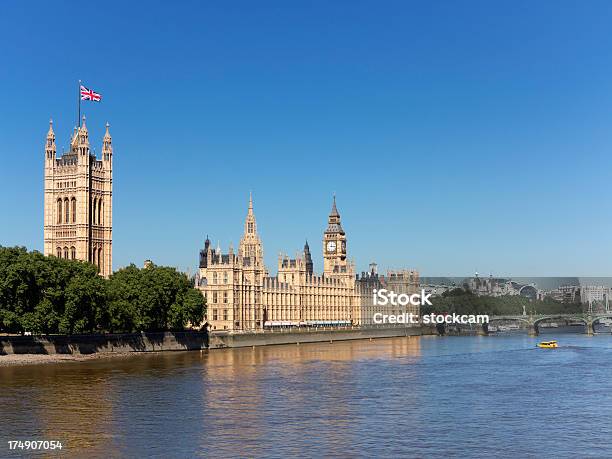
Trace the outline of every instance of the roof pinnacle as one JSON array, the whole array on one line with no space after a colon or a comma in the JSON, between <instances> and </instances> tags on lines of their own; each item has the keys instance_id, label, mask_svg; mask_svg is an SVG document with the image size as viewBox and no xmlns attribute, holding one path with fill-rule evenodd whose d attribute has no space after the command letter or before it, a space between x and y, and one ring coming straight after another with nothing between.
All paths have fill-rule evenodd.
<instances>
[{"instance_id":1,"label":"roof pinnacle","mask_svg":"<svg viewBox=\"0 0 612 459\"><path fill-rule=\"evenodd\" d=\"M50 137L54 135L53 127L53 122L52 118L50 118L49 123L49 130L47 136L48 137Z\"/></svg>"},{"instance_id":2,"label":"roof pinnacle","mask_svg":"<svg viewBox=\"0 0 612 459\"><path fill-rule=\"evenodd\" d=\"M334 216L339 217L339 213L336 206L336 196L334 192L333 197L333 202L332 209L330 215L330 216Z\"/></svg>"}]
</instances>

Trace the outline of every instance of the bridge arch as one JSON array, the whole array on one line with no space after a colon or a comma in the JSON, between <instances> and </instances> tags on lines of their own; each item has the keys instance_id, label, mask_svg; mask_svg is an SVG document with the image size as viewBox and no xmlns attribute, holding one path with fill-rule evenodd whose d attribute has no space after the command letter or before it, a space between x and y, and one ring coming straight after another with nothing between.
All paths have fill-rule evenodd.
<instances>
[{"instance_id":1,"label":"bridge arch","mask_svg":"<svg viewBox=\"0 0 612 459\"><path fill-rule=\"evenodd\" d=\"M490 316L489 323L496 321L497 322L523 322L528 325L531 326L533 323L529 318L528 316Z\"/></svg>"},{"instance_id":2,"label":"bridge arch","mask_svg":"<svg viewBox=\"0 0 612 459\"><path fill-rule=\"evenodd\" d=\"M551 320L574 321L578 321L582 322L585 326L589 326L589 320L582 316L577 315L575 316L569 316L561 314L555 315L550 315L539 317L533 321L534 326L538 326L542 322Z\"/></svg>"},{"instance_id":3,"label":"bridge arch","mask_svg":"<svg viewBox=\"0 0 612 459\"><path fill-rule=\"evenodd\" d=\"M598 323L599 323L601 319L612 319L612 313L605 313L601 314L597 314L591 317L591 326L593 327Z\"/></svg>"}]
</instances>

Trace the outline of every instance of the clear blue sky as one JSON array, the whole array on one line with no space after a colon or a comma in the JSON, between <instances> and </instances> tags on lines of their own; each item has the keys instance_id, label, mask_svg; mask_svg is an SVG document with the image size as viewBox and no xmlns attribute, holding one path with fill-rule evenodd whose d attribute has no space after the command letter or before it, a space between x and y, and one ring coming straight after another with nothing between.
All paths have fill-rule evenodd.
<instances>
[{"instance_id":1,"label":"clear blue sky","mask_svg":"<svg viewBox=\"0 0 612 459\"><path fill-rule=\"evenodd\" d=\"M44 138L52 115L59 149L67 143L76 119L76 86L78 78L103 95L103 103L83 106L93 144L100 153L104 122L110 121L114 145L114 268L151 257L156 263L194 269L206 234L223 245L239 242L250 189L254 194L256 214L269 268L275 273L278 251L293 253L309 238L317 270L322 270L321 239L335 191L350 249L360 271L373 259L383 267L417 267L423 275L463 275L474 272L522 275L612 275L612 32L612 3L605 1L434 1L318 1L150 2L145 6L107 0L85 4L73 2L1 2L0 26L0 243L42 250Z\"/></svg>"}]
</instances>

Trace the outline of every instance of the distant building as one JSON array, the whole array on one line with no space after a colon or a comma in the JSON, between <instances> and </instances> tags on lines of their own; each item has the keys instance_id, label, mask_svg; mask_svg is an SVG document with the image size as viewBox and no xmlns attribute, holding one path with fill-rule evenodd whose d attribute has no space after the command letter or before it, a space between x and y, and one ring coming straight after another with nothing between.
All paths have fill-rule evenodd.
<instances>
[{"instance_id":1,"label":"distant building","mask_svg":"<svg viewBox=\"0 0 612 459\"><path fill-rule=\"evenodd\" d=\"M199 271L196 277L196 284L207 299L207 315L204 319L208 322L213 330L254 331L276 323L289 326L330 325L372 325L374 313L382 310L387 314L397 314L401 312L418 312L418 307L410 306L393 308L387 307L374 307L372 290L389 285L398 291L416 293L418 286L418 272L414 270L390 272L386 278L378 275L374 265L369 272L356 275L354 265L347 257L347 239L334 198L331 212L328 218L328 225L323 235L323 247L324 269L321 275L315 274L309 245L305 244L304 249L293 258L281 253L278 258L278 271L276 276L270 276L263 260L263 244L258 236L252 198L249 202L243 233L237 253L230 247L229 252L224 255L219 247L213 249L208 236L200 253Z\"/></svg>"},{"instance_id":2,"label":"distant building","mask_svg":"<svg viewBox=\"0 0 612 459\"><path fill-rule=\"evenodd\" d=\"M112 273L112 167L113 149L108 122L102 144L102 159L98 160L95 155L91 153L87 128L84 115L82 126L75 128L70 143L70 150L57 159L55 137L51 120L46 140L44 184L44 254L48 256L54 255L59 258L85 260L98 266L100 274L106 277Z\"/></svg>"},{"instance_id":3,"label":"distant building","mask_svg":"<svg viewBox=\"0 0 612 459\"><path fill-rule=\"evenodd\" d=\"M538 300L543 298L543 292L537 288L534 284L525 284L519 283L510 279L496 278L491 275L487 278L478 276L477 272L474 277L468 279L465 285L473 294L480 296L491 296L495 297L504 296L515 296L519 295L527 298L531 300Z\"/></svg>"},{"instance_id":4,"label":"distant building","mask_svg":"<svg viewBox=\"0 0 612 459\"><path fill-rule=\"evenodd\" d=\"M449 285L443 284L439 284L425 283L421 284L421 288L426 292L424 293L430 294L433 296L440 296L446 292L457 288L456 284Z\"/></svg>"},{"instance_id":5,"label":"distant building","mask_svg":"<svg viewBox=\"0 0 612 459\"><path fill-rule=\"evenodd\" d=\"M607 286L585 285L572 285L568 286L561 286L554 290L547 292L548 296L558 301L566 303L580 303L587 306L588 312L610 312L610 300L612 293L612 288Z\"/></svg>"}]
</instances>

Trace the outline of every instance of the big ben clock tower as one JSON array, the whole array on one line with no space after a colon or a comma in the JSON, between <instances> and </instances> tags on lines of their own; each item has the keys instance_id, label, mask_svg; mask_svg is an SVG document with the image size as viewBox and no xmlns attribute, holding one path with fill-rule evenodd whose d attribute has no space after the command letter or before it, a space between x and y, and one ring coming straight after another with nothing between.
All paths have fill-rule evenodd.
<instances>
[{"instance_id":1,"label":"big ben clock tower","mask_svg":"<svg viewBox=\"0 0 612 459\"><path fill-rule=\"evenodd\" d=\"M323 242L324 270L324 274L328 276L348 273L348 269L346 245L346 236L344 231L341 226L340 215L337 209L336 204L335 196L334 194L332 210L328 218L328 227L324 233Z\"/></svg>"}]
</instances>

